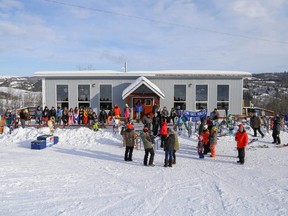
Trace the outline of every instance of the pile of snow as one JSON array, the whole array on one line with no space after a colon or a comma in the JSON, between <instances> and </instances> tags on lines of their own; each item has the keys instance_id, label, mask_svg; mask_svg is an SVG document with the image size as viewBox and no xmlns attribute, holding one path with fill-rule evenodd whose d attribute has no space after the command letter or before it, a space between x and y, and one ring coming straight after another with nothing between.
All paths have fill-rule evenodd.
<instances>
[{"instance_id":1,"label":"pile of snow","mask_svg":"<svg viewBox=\"0 0 288 216\"><path fill-rule=\"evenodd\" d=\"M179 139L181 148L177 153L177 164L170 168L163 167L164 153L162 149L156 150L155 159L155 167L143 167L143 159L144 153L143 146L138 150L134 149L133 162L124 161L124 149L122 145L122 136L112 134L112 129L106 129L96 132L87 128L69 129L56 129L54 135L59 137L59 144L42 150L30 150L30 144L37 136L50 133L48 128L21 128L14 130L10 135L6 127L4 134L0 135L0 215L10 216L21 215L25 216L54 215L118 215L247 215L288 215L288 149L282 145L288 143L287 133L281 132L282 143L279 148L273 144L271 134L266 133L264 137L248 146L246 150L246 160L244 165L237 164L236 144L233 136L223 136L218 139L216 160L211 158L199 159L196 150L197 138L194 134L190 139L186 133L182 134ZM250 140L252 131L248 130Z\"/></svg>"}]
</instances>

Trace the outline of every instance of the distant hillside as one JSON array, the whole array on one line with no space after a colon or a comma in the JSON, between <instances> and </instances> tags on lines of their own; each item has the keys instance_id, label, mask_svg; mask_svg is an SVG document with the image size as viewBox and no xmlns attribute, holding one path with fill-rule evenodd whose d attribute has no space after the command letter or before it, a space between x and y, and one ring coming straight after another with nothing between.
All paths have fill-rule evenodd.
<instances>
[{"instance_id":1,"label":"distant hillside","mask_svg":"<svg viewBox=\"0 0 288 216\"><path fill-rule=\"evenodd\" d=\"M16 77L10 76L12 77L4 76L0 76L0 87L9 87L35 92L41 92L42 90L42 80L38 78L30 77Z\"/></svg>"},{"instance_id":2,"label":"distant hillside","mask_svg":"<svg viewBox=\"0 0 288 216\"><path fill-rule=\"evenodd\" d=\"M252 103L256 106L262 107L267 109L272 110L280 114L288 114L288 72L284 72L282 73L268 73L254 74L251 78L244 80L244 99L251 99Z\"/></svg>"},{"instance_id":3,"label":"distant hillside","mask_svg":"<svg viewBox=\"0 0 288 216\"><path fill-rule=\"evenodd\" d=\"M24 77L16 77L0 76L0 113L4 112L7 108L12 109L21 107L36 106L42 104L42 80L38 78Z\"/></svg>"}]
</instances>

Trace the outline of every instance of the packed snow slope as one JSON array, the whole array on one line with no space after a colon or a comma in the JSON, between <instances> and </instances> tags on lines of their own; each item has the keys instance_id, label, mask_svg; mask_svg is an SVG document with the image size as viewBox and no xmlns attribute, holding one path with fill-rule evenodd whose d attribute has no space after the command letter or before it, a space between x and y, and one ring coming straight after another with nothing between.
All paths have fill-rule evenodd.
<instances>
[{"instance_id":1,"label":"packed snow slope","mask_svg":"<svg viewBox=\"0 0 288 216\"><path fill-rule=\"evenodd\" d=\"M163 149L156 150L155 159L155 167L143 167L143 159L144 153L143 146L138 150L134 149L133 162L124 161L124 149L122 145L122 137L112 133L112 129L105 129L95 132L87 128L69 129L63 129L57 128L54 135L59 136L59 144L42 150L30 150L30 144L37 136L50 133L48 128L21 128L14 130L10 135L6 127L4 134L0 135L0 215L7 216L73 215L71 216L118 215L190 215L262 215L288 215L288 148L283 145L288 143L288 137L287 132L281 132L282 143L279 148L272 143L271 132L250 145L246 148L246 160L244 165L236 164L237 158L236 144L233 136L223 136L219 138L217 146L217 155L215 159L208 157L199 160L196 150L197 138L194 134L190 139L185 132L179 138L181 148L177 153L177 164L170 168L163 167L164 155ZM248 130L250 140L252 131Z\"/></svg>"}]
</instances>

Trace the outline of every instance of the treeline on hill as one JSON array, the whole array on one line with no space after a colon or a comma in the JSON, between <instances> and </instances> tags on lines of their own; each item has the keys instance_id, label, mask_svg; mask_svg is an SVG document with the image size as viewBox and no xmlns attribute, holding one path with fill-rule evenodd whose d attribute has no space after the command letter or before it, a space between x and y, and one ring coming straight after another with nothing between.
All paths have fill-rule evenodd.
<instances>
[{"instance_id":1,"label":"treeline on hill","mask_svg":"<svg viewBox=\"0 0 288 216\"><path fill-rule=\"evenodd\" d=\"M254 105L254 106L261 107L266 109L271 110L279 114L288 114L288 72L281 73L269 73L253 74L253 78L257 78L258 79L244 80L244 88L248 89L248 91L245 91L243 96L245 100L250 99ZM266 89L267 96L262 92Z\"/></svg>"}]
</instances>

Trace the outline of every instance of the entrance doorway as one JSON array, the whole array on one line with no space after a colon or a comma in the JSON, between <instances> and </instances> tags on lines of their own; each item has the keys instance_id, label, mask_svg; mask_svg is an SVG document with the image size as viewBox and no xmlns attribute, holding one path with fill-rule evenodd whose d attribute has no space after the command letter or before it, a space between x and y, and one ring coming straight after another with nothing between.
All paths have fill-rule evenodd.
<instances>
[{"instance_id":1,"label":"entrance doorway","mask_svg":"<svg viewBox=\"0 0 288 216\"><path fill-rule=\"evenodd\" d=\"M133 116L134 120L136 116L135 109L134 107L139 100L143 108L143 113L142 111L141 116L140 118L142 119L144 115L149 114L147 113L151 113L152 115L152 111L155 99L154 97L133 97L133 111L134 109Z\"/></svg>"}]
</instances>

